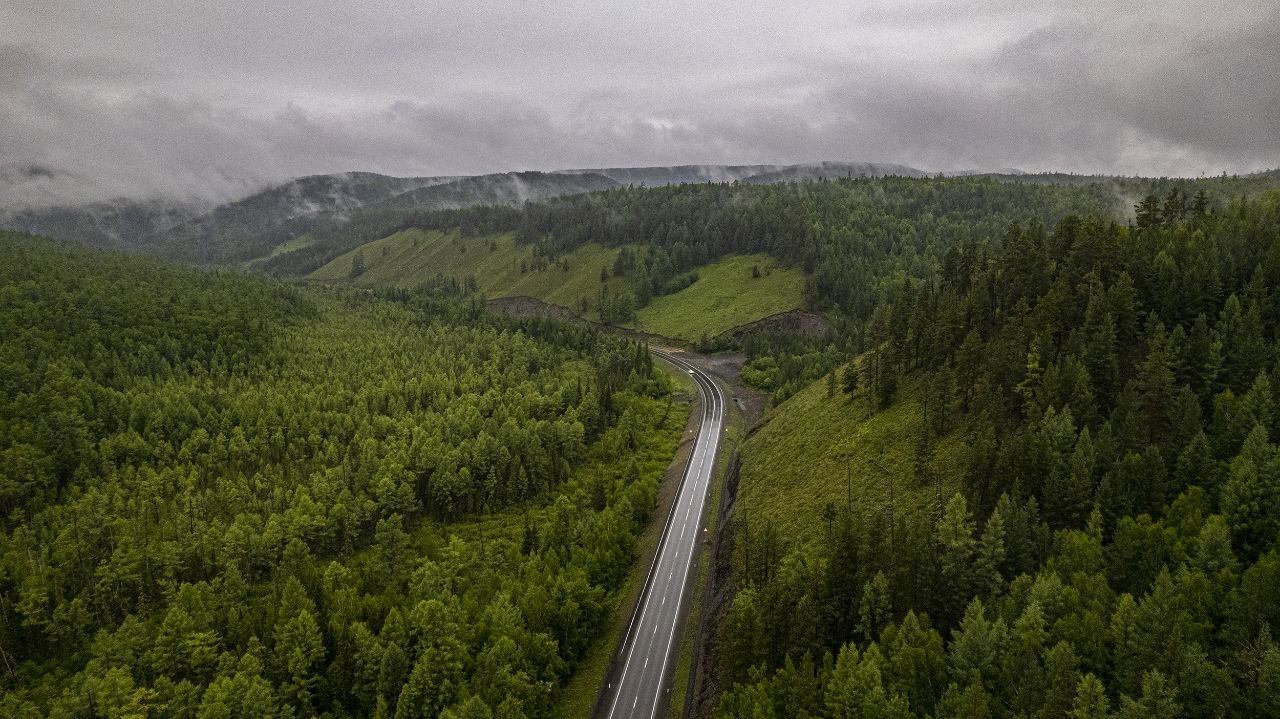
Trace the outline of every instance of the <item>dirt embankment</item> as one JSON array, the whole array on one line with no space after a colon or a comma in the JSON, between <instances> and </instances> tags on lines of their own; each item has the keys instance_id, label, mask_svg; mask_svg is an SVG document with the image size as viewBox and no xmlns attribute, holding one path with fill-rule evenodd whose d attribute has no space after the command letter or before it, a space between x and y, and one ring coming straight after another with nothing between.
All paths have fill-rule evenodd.
<instances>
[{"instance_id":1,"label":"dirt embankment","mask_svg":"<svg viewBox=\"0 0 1280 719\"><path fill-rule=\"evenodd\" d=\"M571 310L560 305L552 304L529 296L513 296L490 299L485 303L490 312L520 317L544 317L569 322L587 322Z\"/></svg>"},{"instance_id":2,"label":"dirt embankment","mask_svg":"<svg viewBox=\"0 0 1280 719\"><path fill-rule=\"evenodd\" d=\"M682 714L687 719L700 719L712 716L720 696L727 687L721 652L722 627L736 591L733 574L734 528L733 515L738 492L740 458L734 445L722 460L728 463L723 476L710 552L707 556L711 563L704 584L696 590L701 609L698 625L689 630L695 632L693 664ZM740 419L735 421L748 435L759 424L766 408L767 396L741 385L738 375L746 356L739 354L703 355L692 352L681 352L681 358L716 376L725 391L733 411Z\"/></svg>"},{"instance_id":3,"label":"dirt embankment","mask_svg":"<svg viewBox=\"0 0 1280 719\"><path fill-rule=\"evenodd\" d=\"M730 459L724 477L710 557L712 562L702 594L702 612L695 642L694 668L690 678L690 686L684 710L685 719L698 719L712 716L720 696L726 688L725 668L721 658L722 626L731 605L736 588L733 580L732 559L734 548L734 527L732 517L738 489L740 460L736 452Z\"/></svg>"},{"instance_id":4,"label":"dirt embankment","mask_svg":"<svg viewBox=\"0 0 1280 719\"><path fill-rule=\"evenodd\" d=\"M492 312L520 317L545 317L567 322L591 325L653 345L687 350L691 345L684 341L628 328L605 324L586 319L566 307L550 303L528 296L513 296L491 299L486 302L487 308Z\"/></svg>"},{"instance_id":5,"label":"dirt embankment","mask_svg":"<svg viewBox=\"0 0 1280 719\"><path fill-rule=\"evenodd\" d=\"M728 330L720 337L739 342L750 335L763 334L783 334L816 337L824 335L829 331L829 326L825 318L818 314L796 309L772 315Z\"/></svg>"}]
</instances>

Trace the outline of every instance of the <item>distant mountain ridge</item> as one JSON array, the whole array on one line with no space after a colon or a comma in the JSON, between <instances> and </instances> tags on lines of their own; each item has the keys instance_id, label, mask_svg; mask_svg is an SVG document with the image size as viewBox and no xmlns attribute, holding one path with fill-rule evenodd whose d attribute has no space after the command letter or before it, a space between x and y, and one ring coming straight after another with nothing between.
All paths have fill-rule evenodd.
<instances>
[{"instance_id":1,"label":"distant mountain ridge","mask_svg":"<svg viewBox=\"0 0 1280 719\"><path fill-rule=\"evenodd\" d=\"M889 176L914 177L926 177L931 173L903 165L884 163L831 162L814 163L793 165L747 177L744 181L756 184L770 184L782 182L791 182Z\"/></svg>"},{"instance_id":2,"label":"distant mountain ridge","mask_svg":"<svg viewBox=\"0 0 1280 719\"><path fill-rule=\"evenodd\" d=\"M479 204L516 205L526 201L626 186L659 186L684 183L735 182L769 183L893 175L920 177L928 173L909 167L884 163L822 162L798 164L691 165L573 169L550 172L510 172L471 176L393 177L367 171L305 176L271 186L234 201L213 205L192 201L123 199L79 205L34 206L0 211L0 227L74 241L93 246L143 252L191 262L217 264L261 260L267 267L288 263L268 256L291 243L333 245L348 228L363 238L377 227L394 227L401 214L414 210L459 208ZM4 176L16 182L48 176L52 169L33 167L6 167Z\"/></svg>"},{"instance_id":3,"label":"distant mountain ridge","mask_svg":"<svg viewBox=\"0 0 1280 719\"><path fill-rule=\"evenodd\" d=\"M6 211L0 207L0 227L58 239L75 241L92 247L148 251L154 240L199 217L210 209L207 205L163 200L121 200L66 206L35 207Z\"/></svg>"},{"instance_id":4,"label":"distant mountain ridge","mask_svg":"<svg viewBox=\"0 0 1280 719\"><path fill-rule=\"evenodd\" d=\"M370 233L395 226L414 210L458 208L478 204L510 204L614 187L619 184L604 176L587 173L564 175L537 172L499 173L488 175L397 178L365 171L303 177L276 185L234 201L215 206L164 200L122 200L71 206L36 207L6 211L0 207L0 227L83 243L90 246L137 251L202 264L237 263L266 257L279 247L303 239L307 245L342 246L345 232L368 241Z\"/></svg>"},{"instance_id":5,"label":"distant mountain ridge","mask_svg":"<svg viewBox=\"0 0 1280 719\"><path fill-rule=\"evenodd\" d=\"M782 169L782 165L695 165L624 167L560 170L553 174L571 175L594 174L606 177L622 185L651 186L661 186L686 183L729 182L743 180L749 177Z\"/></svg>"},{"instance_id":6,"label":"distant mountain ridge","mask_svg":"<svg viewBox=\"0 0 1280 719\"><path fill-rule=\"evenodd\" d=\"M398 178L372 173L353 172L303 177L271 187L242 199L221 205L157 238L162 254L181 258L208 261L242 260L268 253L276 246L295 239L306 232L313 218L326 215L339 217L403 193L455 181L454 177L428 177Z\"/></svg>"},{"instance_id":7,"label":"distant mountain ridge","mask_svg":"<svg viewBox=\"0 0 1280 719\"><path fill-rule=\"evenodd\" d=\"M420 188L395 195L346 214L327 213L307 219L305 227L297 227L293 239L307 239L301 246L265 258L272 248L259 248L255 269L291 275L304 275L357 246L384 237L402 227L415 212L422 210L453 209L477 205L513 205L565 195L578 194L617 187L620 183L598 174L563 175L538 172L513 172L462 178L454 181Z\"/></svg>"},{"instance_id":8,"label":"distant mountain ridge","mask_svg":"<svg viewBox=\"0 0 1280 719\"><path fill-rule=\"evenodd\" d=\"M824 161L785 165L779 164L735 165L685 165L561 170L556 174L578 174L593 173L607 177L623 185L655 186L688 183L723 182L745 181L760 184L894 175L912 177L928 176L927 172L903 165L886 163Z\"/></svg>"},{"instance_id":9,"label":"distant mountain ridge","mask_svg":"<svg viewBox=\"0 0 1280 719\"><path fill-rule=\"evenodd\" d=\"M531 172L500 173L460 178L446 184L422 188L393 196L381 204L384 208L425 209L447 209L479 204L494 204L513 205L559 195L594 191L617 187L620 183L604 175L595 173L575 173L568 176L557 173Z\"/></svg>"},{"instance_id":10,"label":"distant mountain ridge","mask_svg":"<svg viewBox=\"0 0 1280 719\"><path fill-rule=\"evenodd\" d=\"M289 226L298 220L327 212L351 211L400 193L456 179L447 177L397 178L371 173L353 172L302 177L272 186L241 199L214 206L196 202L127 199L70 206L33 207L6 212L0 207L0 226L100 247L140 251L183 259L195 259L196 249L215 241L228 248L252 247L290 238Z\"/></svg>"},{"instance_id":11,"label":"distant mountain ridge","mask_svg":"<svg viewBox=\"0 0 1280 719\"><path fill-rule=\"evenodd\" d=\"M510 205L619 187L738 182L764 184L875 177L982 176L1012 182L1065 185L1130 183L1138 179L1063 173L1029 173L1011 169L934 173L894 163L826 161L794 164L689 165L571 169L548 172L508 172L471 176L394 177L370 172L350 172L294 178L224 204L157 199L141 200L122 199L81 205L35 206L22 204L24 195L0 192L0 202L18 203L7 209L0 204L0 227L101 247L149 253L198 264L252 264L258 269L304 275L345 251L398 229L414 211L459 208L483 204ZM0 166L0 186L32 186L59 173L43 166ZM1245 176L1254 179L1280 179L1280 169Z\"/></svg>"}]
</instances>

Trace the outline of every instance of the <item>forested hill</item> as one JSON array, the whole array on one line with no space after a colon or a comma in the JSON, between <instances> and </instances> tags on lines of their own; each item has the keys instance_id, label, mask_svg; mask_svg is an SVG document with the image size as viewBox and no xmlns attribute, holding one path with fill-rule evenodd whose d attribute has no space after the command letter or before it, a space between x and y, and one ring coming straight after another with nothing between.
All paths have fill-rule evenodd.
<instances>
[{"instance_id":1,"label":"forested hill","mask_svg":"<svg viewBox=\"0 0 1280 719\"><path fill-rule=\"evenodd\" d=\"M0 234L0 593L0 717L112 717L467 716L551 716L560 687L600 632L687 416L642 346L580 327L490 317L450 281L383 299L362 291L302 290L243 275L213 273L23 236Z\"/></svg>"},{"instance_id":2,"label":"forested hill","mask_svg":"<svg viewBox=\"0 0 1280 719\"><path fill-rule=\"evenodd\" d=\"M468 177L399 194L351 213L325 213L293 231L294 245L277 245L273 253L253 264L255 269L271 273L298 276L313 271L338 256L361 245L386 236L406 225L413 212L424 209L457 208L479 205L505 207L562 195L589 192L616 186L615 182L603 176L588 174L570 176L536 172L522 172Z\"/></svg>"},{"instance_id":3,"label":"forested hill","mask_svg":"<svg viewBox=\"0 0 1280 719\"><path fill-rule=\"evenodd\" d=\"M371 173L352 172L299 178L262 189L243 198L213 206L206 202L122 199L79 205L0 209L0 226L98 247L111 248L196 260L212 257L236 257L248 244L250 253L266 254L273 246L290 238L289 227L326 212L347 212L420 187L447 182L455 178L399 178Z\"/></svg>"},{"instance_id":4,"label":"forested hill","mask_svg":"<svg viewBox=\"0 0 1280 719\"><path fill-rule=\"evenodd\" d=\"M613 311L600 313L620 323L658 296L679 291L696 280L698 269L726 255L764 253L806 273L805 307L860 322L868 318L893 278L903 274L924 279L937 274L950 255L981 243L999 244L1019 227L1052 227L1067 216L1091 216L1126 224L1133 220L1133 206L1147 195L1178 192L1183 202L1224 202L1233 197L1257 195L1280 185L1267 177L1228 177L1186 180L1027 175L1003 177L871 177L800 182L684 184L650 188L629 187L555 198L518 207L488 207L418 212L404 224L408 227L483 236L508 232L548 262L556 262L575 249L594 242L609 247L626 247L611 269L613 276L627 277L626 285L599 299Z\"/></svg>"},{"instance_id":5,"label":"forested hill","mask_svg":"<svg viewBox=\"0 0 1280 719\"><path fill-rule=\"evenodd\" d=\"M1011 184L991 179L918 179L893 177L769 185L708 184L619 189L534 203L521 208L490 208L418 213L409 223L422 229L460 229L471 234L513 231L520 242L533 243L537 254L553 258L590 241L614 246L643 242L648 248L615 269L631 278L632 303L642 307L654 296L682 287L679 276L728 253L767 253L808 273L806 300L814 309L835 309L851 315L867 315L874 306L883 280L898 270L921 274L949 248L1004 234L1012 223L1034 221L1049 225L1070 214L1120 215L1125 207L1112 189L1101 185L1062 187L1028 183Z\"/></svg>"},{"instance_id":6,"label":"forested hill","mask_svg":"<svg viewBox=\"0 0 1280 719\"><path fill-rule=\"evenodd\" d=\"M720 636L728 690L717 706L722 717L1179 717L1280 716L1280 455L1280 192L1243 200L1173 191L1139 201L1132 226L1097 217L1069 217L1046 227L1026 222L995 241L964 242L927 257L931 273L882 277L873 312L849 346L845 368L778 407L774 421L747 443L735 536L737 593ZM807 512L750 500L781 483L811 508L819 491L826 509ZM803 446L811 463L784 453ZM792 410L813 421L796 423Z\"/></svg>"},{"instance_id":7,"label":"forested hill","mask_svg":"<svg viewBox=\"0 0 1280 719\"><path fill-rule=\"evenodd\" d=\"M594 174L565 175L535 172L501 173L471 177L431 177L401 178L355 172L304 177L263 189L244 198L211 207L204 203L155 200L133 201L124 199L83 205L14 209L0 207L0 227L35 233L90 245L157 255L193 264L230 265L263 259L266 269L307 265L312 269L360 244L383 237L398 228L413 209L463 207L477 204L504 205L613 187L618 183Z\"/></svg>"}]
</instances>

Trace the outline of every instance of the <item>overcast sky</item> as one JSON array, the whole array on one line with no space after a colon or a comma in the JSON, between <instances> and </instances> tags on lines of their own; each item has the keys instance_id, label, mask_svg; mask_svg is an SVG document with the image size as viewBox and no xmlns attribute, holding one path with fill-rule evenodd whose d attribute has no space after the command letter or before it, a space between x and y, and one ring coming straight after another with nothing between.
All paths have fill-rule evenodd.
<instances>
[{"instance_id":1,"label":"overcast sky","mask_svg":"<svg viewBox=\"0 0 1280 719\"><path fill-rule=\"evenodd\" d=\"M1280 165L1280 4L1272 0L982 0L810 0L806 2L623 0L468 2L136 0L6 0L0 4L0 203L155 195L226 198L290 176L359 169L402 175L467 174L522 169L709 163L789 163L824 160L897 162L928 170L1016 168L1098 173L1190 175L1247 172ZM31 176L31 165L54 172Z\"/></svg>"}]
</instances>

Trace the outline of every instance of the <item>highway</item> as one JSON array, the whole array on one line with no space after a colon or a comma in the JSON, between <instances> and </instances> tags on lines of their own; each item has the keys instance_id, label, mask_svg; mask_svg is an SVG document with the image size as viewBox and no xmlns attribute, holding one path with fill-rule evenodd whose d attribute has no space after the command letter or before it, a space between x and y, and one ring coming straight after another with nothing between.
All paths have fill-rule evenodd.
<instances>
[{"instance_id":1,"label":"highway","mask_svg":"<svg viewBox=\"0 0 1280 719\"><path fill-rule=\"evenodd\" d=\"M650 569L646 584L619 651L624 656L621 673L613 675L607 689L609 719L636 718L653 719L661 705L681 611L685 603L693 559L699 548L702 515L712 479L716 456L724 424L725 402L723 393L711 378L694 366L665 352L654 350L655 354L690 374L699 390L702 416L695 445Z\"/></svg>"}]
</instances>

